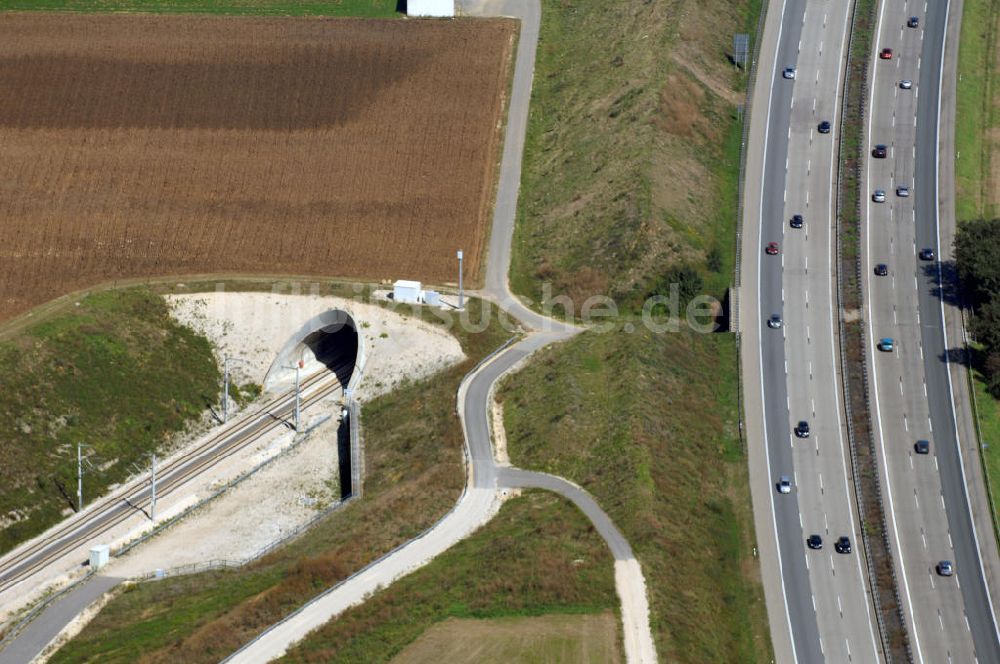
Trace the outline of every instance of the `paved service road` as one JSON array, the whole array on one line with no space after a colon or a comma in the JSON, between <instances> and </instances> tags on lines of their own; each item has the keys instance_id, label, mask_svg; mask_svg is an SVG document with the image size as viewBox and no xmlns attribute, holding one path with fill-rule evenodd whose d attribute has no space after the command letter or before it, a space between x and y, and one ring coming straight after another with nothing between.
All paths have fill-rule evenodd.
<instances>
[{"instance_id":1,"label":"paved service road","mask_svg":"<svg viewBox=\"0 0 1000 664\"><path fill-rule=\"evenodd\" d=\"M841 88L850 9L848 0L819 3L787 0L770 8L782 14L776 37L769 15L758 73L758 90L767 86L767 99L754 96L754 119L765 114L752 139L764 139L758 162L753 148L748 151L747 182L761 183L758 200L748 193L743 250L746 285L742 291L744 356L759 354L759 366L745 360L746 391L760 393L752 414L749 395L747 413L751 455L757 445L766 458L764 473L754 471L760 464L751 463L755 487L755 512L771 509L774 521L766 531L757 520L760 539L773 532L782 594L767 593L776 654L781 661L879 661L880 655L860 542L840 397L836 332L834 194ZM832 543L843 534L853 540L852 554L836 554ZM781 475L791 476L795 489L786 496L773 489ZM795 437L792 429L800 419L810 422L809 438ZM806 549L805 537L818 533L825 543L821 550ZM763 246L772 241L780 243L780 255L764 255ZM771 329L764 323L775 313L784 319L781 329ZM831 134L820 134L817 128L823 120L832 123ZM797 214L803 215L803 228L793 228L789 222ZM794 80L783 77L784 67L796 67ZM758 441L752 418L761 418ZM767 481L767 496L756 486Z\"/></svg>"},{"instance_id":2,"label":"paved service road","mask_svg":"<svg viewBox=\"0 0 1000 664\"><path fill-rule=\"evenodd\" d=\"M625 655L628 663L656 662L656 653L649 625L643 573L627 542L589 494L571 483L554 476L495 465L487 415L495 383L537 349L570 338L581 330L541 316L520 304L509 291L507 282L531 86L540 19L540 6L537 0L461 0L460 5L467 14L513 16L522 19L493 224L489 247L485 295L532 330L525 338L497 354L467 377L460 388L458 399L469 458L470 482L455 508L431 529L318 597L231 656L227 661L255 663L277 658L303 636L390 582L426 563L490 519L498 507L498 489L530 487L553 490L573 501L593 522L615 556L616 587L622 604Z\"/></svg>"},{"instance_id":3,"label":"paved service road","mask_svg":"<svg viewBox=\"0 0 1000 664\"><path fill-rule=\"evenodd\" d=\"M888 147L887 159L866 158L863 252L865 305L869 346L866 359L871 369L873 418L894 557L916 662L1000 662L1000 648L991 603L982 572L977 535L970 514L963 463L959 449L943 327L939 264L934 260L921 260L917 252L930 247L939 258L937 180L939 100L949 2L885 0L880 8L875 49L893 48L893 59L885 60L873 55L867 149L881 143ZM934 569L940 560L954 561L956 576L944 579ZM883 336L895 339L894 352L878 352L874 342ZM886 190L886 203L871 202L874 189ZM916 453L917 440L929 441L929 454ZM876 276L873 267L881 262L889 268L887 276ZM897 196L896 186L910 187L909 197ZM906 27L910 15L919 18L919 27ZM901 88L900 80L912 80L912 89ZM963 461L978 463L975 457Z\"/></svg>"}]
</instances>

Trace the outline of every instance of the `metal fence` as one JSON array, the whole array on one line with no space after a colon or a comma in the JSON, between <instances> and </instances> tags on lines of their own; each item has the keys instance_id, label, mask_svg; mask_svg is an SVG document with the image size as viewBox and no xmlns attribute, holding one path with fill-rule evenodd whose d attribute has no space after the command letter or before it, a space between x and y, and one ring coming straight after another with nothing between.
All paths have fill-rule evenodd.
<instances>
[{"instance_id":1,"label":"metal fence","mask_svg":"<svg viewBox=\"0 0 1000 664\"><path fill-rule=\"evenodd\" d=\"M362 446L362 437L360 431L360 404L352 399L349 403L349 421L351 441L352 494L345 499L333 504L293 530L280 539L270 543L249 556L238 560L217 559L173 567L148 573L135 579L139 581L168 576L176 576L213 570L237 568L259 559L300 535L320 520L351 502L361 494L354 489L362 485L363 466L359 457ZM297 447L318 427L331 418L327 415L311 425L301 436L296 436L293 443L279 453L233 479L207 497L167 520L159 524L147 533L115 550L111 555L118 557L163 531L225 492L247 479ZM37 604L6 632L0 643L1 651L31 622L56 601L86 582L97 573L93 570L89 570L84 576ZM357 475L357 484L353 483Z\"/></svg>"},{"instance_id":2,"label":"metal fence","mask_svg":"<svg viewBox=\"0 0 1000 664\"><path fill-rule=\"evenodd\" d=\"M742 131L739 162L737 211L735 241L734 266L734 283L730 291L729 311L730 315L730 328L735 334L737 379L737 408L738 430L741 452L745 455L746 449L743 384L740 315L742 275L742 235L744 211L746 156L746 148L750 129L752 105L761 37L766 20L769 3L765 1L761 8L753 41L753 47L748 70L748 80L744 105L742 111Z\"/></svg>"},{"instance_id":3,"label":"metal fence","mask_svg":"<svg viewBox=\"0 0 1000 664\"><path fill-rule=\"evenodd\" d=\"M453 514L467 494L469 489L469 484L467 481L456 504L449 511L416 537L400 544L377 558L339 582L315 596L278 622L270 626L225 659L223 663L230 661L236 656L251 646L275 628L299 614L315 603L341 587L348 582L372 569L397 552L414 543L421 540L434 531L439 525ZM521 337L514 335L503 344L477 363L462 379L456 400L456 408L460 405L457 401L464 392L463 388L479 369L504 351ZM468 473L470 451L467 439L463 447L463 459L467 477Z\"/></svg>"}]
</instances>

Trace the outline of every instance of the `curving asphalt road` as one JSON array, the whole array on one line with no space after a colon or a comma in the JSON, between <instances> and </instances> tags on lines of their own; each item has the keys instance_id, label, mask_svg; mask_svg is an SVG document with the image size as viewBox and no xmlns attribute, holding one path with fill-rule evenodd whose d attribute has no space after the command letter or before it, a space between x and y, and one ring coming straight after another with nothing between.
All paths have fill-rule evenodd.
<instances>
[{"instance_id":1,"label":"curving asphalt road","mask_svg":"<svg viewBox=\"0 0 1000 664\"><path fill-rule=\"evenodd\" d=\"M842 409L836 332L834 197L842 79L851 3L847 0L820 3L788 0L771 5L762 46L747 162L747 182L760 182L759 193L748 186L744 222L744 274L752 275L742 293L744 364L755 511L775 653L779 661L879 661L881 656L872 611L856 513ZM843 534L855 543L854 554L834 553L832 543ZM800 419L809 421L812 435L806 439L795 438L791 429ZM774 488L781 475L793 477L794 491L780 496ZM804 539L818 533L825 543L823 550L807 550ZM774 240L781 245L780 256L763 256L763 245ZM781 330L769 329L764 323L774 313L783 317ZM818 134L817 125L825 119L833 124L832 134ZM795 81L783 79L781 71L786 66L797 67ZM789 227L792 214L804 215L803 229Z\"/></svg>"},{"instance_id":2,"label":"curving asphalt road","mask_svg":"<svg viewBox=\"0 0 1000 664\"><path fill-rule=\"evenodd\" d=\"M866 166L863 247L865 302L869 341L888 336L898 340L895 353L879 353L871 342L867 358L871 371L874 423L886 502L891 518L891 537L915 659L919 662L1000 662L1000 646L990 593L984 578L978 537L993 537L991 532L979 534L971 517L964 463L978 464L976 457L963 459L958 434L944 325L940 263L918 260L917 251L928 246L941 256L938 211L938 162L940 110L949 3L918 0L885 0L880 8L876 49L894 48L892 60L874 58L867 149L879 142L890 147L887 160L870 159ZM942 559L953 560L957 574L951 578L938 577L934 566ZM913 444L919 439L930 440L930 455L915 455ZM888 191L886 204L871 203L871 191L878 188ZM904 199L893 195L896 185L910 185L913 195ZM870 269L877 263L888 264L889 275L877 278ZM909 15L920 18L918 29L905 26ZM914 81L911 91L899 88L901 78Z\"/></svg>"},{"instance_id":3,"label":"curving asphalt road","mask_svg":"<svg viewBox=\"0 0 1000 664\"><path fill-rule=\"evenodd\" d=\"M521 168L541 10L538 0L460 0L460 4L466 15L511 16L521 19L521 25L495 209L488 252L486 287L481 294L523 323L531 332L523 339L494 356L471 373L460 386L458 401L466 441L470 476L467 487L455 508L431 529L308 603L300 610L270 628L225 661L257 664L281 656L290 646L349 607L362 602L366 596L426 563L488 521L499 507L499 490L522 488L541 488L554 491L571 500L588 516L607 543L615 559L616 586L621 602L626 661L634 663L656 662L656 654L648 619L648 608L641 568L625 539L593 499L578 486L555 476L496 465L493 452L488 417L493 389L499 379L536 350L571 337L583 330L545 318L525 307L510 293L507 282Z\"/></svg>"}]
</instances>

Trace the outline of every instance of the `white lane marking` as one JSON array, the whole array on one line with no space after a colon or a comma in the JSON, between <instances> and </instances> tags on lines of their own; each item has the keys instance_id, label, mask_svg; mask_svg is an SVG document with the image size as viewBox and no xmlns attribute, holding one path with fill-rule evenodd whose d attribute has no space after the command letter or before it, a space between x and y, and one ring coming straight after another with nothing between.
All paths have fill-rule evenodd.
<instances>
[{"instance_id":1,"label":"white lane marking","mask_svg":"<svg viewBox=\"0 0 1000 664\"><path fill-rule=\"evenodd\" d=\"M957 420L954 389L952 383L950 363L946 352L944 358L949 394L949 405L951 409L952 421L959 457L960 482L965 498L966 508L969 512L971 528L976 550L976 559L979 565L980 577L983 582L995 636L1000 639L1000 632L989 585L986 580L982 553L974 520L971 514L971 503L968 492L964 458L961 441L957 428ZM941 130L941 110L942 96L940 92L943 85L944 67L944 58L942 57L939 66L938 79L937 120L935 145L939 145ZM935 159L934 166L935 170L934 207L935 212L939 211L940 179L940 161ZM944 347L948 349L948 334L944 319L944 298L939 298L939 310ZM940 254L940 223L937 212L934 216L936 243ZM950 11L950 1L945 4L944 23L947 27ZM942 53L947 51L948 33L946 29L942 41ZM937 276L939 283L943 282L940 262L937 262Z\"/></svg>"},{"instance_id":2,"label":"white lane marking","mask_svg":"<svg viewBox=\"0 0 1000 664\"><path fill-rule=\"evenodd\" d=\"M788 603L788 590L785 583L781 547L776 545L779 579L780 579L785 620L791 645L793 661L797 664L798 660ZM766 159L769 129L769 123L765 122L765 129L758 216L759 221L763 219L764 187L766 180ZM766 423L763 429L763 439L769 485L773 486L767 428ZM775 542L779 542L774 490L768 489L774 536ZM766 393L764 381L764 372L760 370L760 388L762 411L766 415ZM758 258L757 291L757 302L761 302L761 291L763 262ZM780 43L787 0L782 0L777 43ZM774 83L768 89L767 117L771 117ZM763 368L763 345L758 343L758 364ZM776 57L772 65L772 82L776 77L778 62Z\"/></svg>"}]
</instances>

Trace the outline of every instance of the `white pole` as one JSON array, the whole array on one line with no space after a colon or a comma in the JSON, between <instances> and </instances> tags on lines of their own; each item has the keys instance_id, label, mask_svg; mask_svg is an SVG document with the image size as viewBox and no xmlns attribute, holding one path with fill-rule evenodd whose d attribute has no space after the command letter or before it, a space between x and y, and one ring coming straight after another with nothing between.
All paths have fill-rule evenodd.
<instances>
[{"instance_id":1,"label":"white pole","mask_svg":"<svg viewBox=\"0 0 1000 664\"><path fill-rule=\"evenodd\" d=\"M152 471L151 494L151 509L150 513L151 517L151 521L155 522L156 498L156 455L152 454Z\"/></svg>"},{"instance_id":2,"label":"white pole","mask_svg":"<svg viewBox=\"0 0 1000 664\"><path fill-rule=\"evenodd\" d=\"M226 423L228 418L228 394L229 372L228 370L229 358L225 356L224 361L224 371L223 390L222 401L223 423Z\"/></svg>"},{"instance_id":3,"label":"white pole","mask_svg":"<svg viewBox=\"0 0 1000 664\"><path fill-rule=\"evenodd\" d=\"M78 512L83 510L82 491L82 461L81 444L77 442L77 469L78 489L77 493L78 503Z\"/></svg>"},{"instance_id":4,"label":"white pole","mask_svg":"<svg viewBox=\"0 0 1000 664\"><path fill-rule=\"evenodd\" d=\"M300 367L296 364L296 376L295 399L295 429L298 433L300 426L300 383L299 379L300 375Z\"/></svg>"},{"instance_id":5,"label":"white pole","mask_svg":"<svg viewBox=\"0 0 1000 664\"><path fill-rule=\"evenodd\" d=\"M463 272L462 268L463 260L463 251L458 249L457 253L459 273L458 275L459 293L459 299L458 308L462 309L464 305L463 280Z\"/></svg>"}]
</instances>

